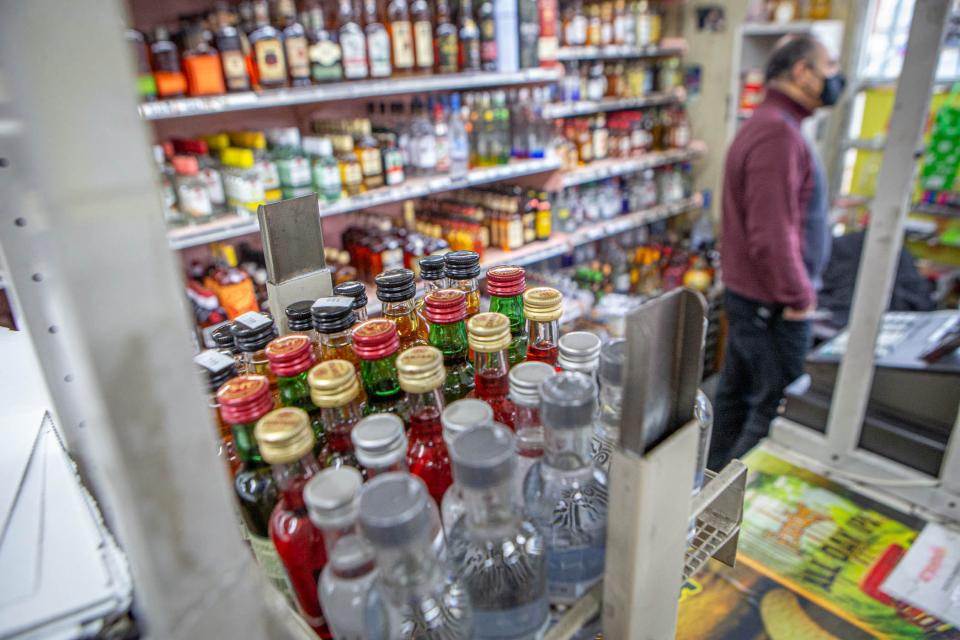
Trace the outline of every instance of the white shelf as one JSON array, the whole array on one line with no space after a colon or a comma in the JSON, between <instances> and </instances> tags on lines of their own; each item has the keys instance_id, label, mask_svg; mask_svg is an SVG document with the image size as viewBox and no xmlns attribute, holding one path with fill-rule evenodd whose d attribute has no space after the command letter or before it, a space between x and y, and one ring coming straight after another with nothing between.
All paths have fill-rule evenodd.
<instances>
[{"instance_id":1,"label":"white shelf","mask_svg":"<svg viewBox=\"0 0 960 640\"><path fill-rule=\"evenodd\" d=\"M642 156L631 158L612 158L593 162L587 165L566 172L563 178L563 186L568 187L601 180L608 178L642 171L647 169L695 159L704 153L703 147L695 143L686 149L679 149L650 152Z\"/></svg>"},{"instance_id":2,"label":"white shelf","mask_svg":"<svg viewBox=\"0 0 960 640\"><path fill-rule=\"evenodd\" d=\"M543 117L549 119L571 117L590 114L671 104L679 101L680 97L672 93L654 93L643 97L631 98L608 98L597 101L584 101L547 104L543 110Z\"/></svg>"},{"instance_id":3,"label":"white shelf","mask_svg":"<svg viewBox=\"0 0 960 640\"><path fill-rule=\"evenodd\" d=\"M373 190L329 204L321 204L319 214L321 218L338 215L373 207L451 190L553 171L560 167L559 160L553 158L517 161L501 166L480 168L469 171L464 179L454 179L447 175L412 178L395 187L384 187ZM170 230L167 235L173 249L182 249L241 236L260 231L256 217L230 216L222 217L208 223L178 227Z\"/></svg>"},{"instance_id":4,"label":"white shelf","mask_svg":"<svg viewBox=\"0 0 960 640\"><path fill-rule=\"evenodd\" d=\"M663 48L655 46L647 47L639 47L623 45L609 45L602 46L560 47L557 51L557 61L597 60L680 56L684 53L682 48Z\"/></svg>"},{"instance_id":5,"label":"white shelf","mask_svg":"<svg viewBox=\"0 0 960 640\"><path fill-rule=\"evenodd\" d=\"M378 80L348 81L298 88L267 90L260 93L251 91L206 97L170 99L144 103L139 106L140 117L145 120L156 120L205 115L236 111L328 102L429 92L455 91L526 84L553 82L560 78L560 70L534 68L510 72L466 72L451 74L416 76Z\"/></svg>"}]
</instances>

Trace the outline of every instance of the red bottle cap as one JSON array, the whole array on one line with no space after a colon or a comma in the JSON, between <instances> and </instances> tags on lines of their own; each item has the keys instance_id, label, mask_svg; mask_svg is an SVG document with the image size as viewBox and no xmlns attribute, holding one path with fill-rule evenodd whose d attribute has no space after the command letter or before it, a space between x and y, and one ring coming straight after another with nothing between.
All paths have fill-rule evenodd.
<instances>
[{"instance_id":1,"label":"red bottle cap","mask_svg":"<svg viewBox=\"0 0 960 640\"><path fill-rule=\"evenodd\" d=\"M297 375L310 369L313 365L315 360L311 340L305 335L289 335L273 339L267 344L265 351L271 370L279 377L288 377Z\"/></svg>"},{"instance_id":2,"label":"red bottle cap","mask_svg":"<svg viewBox=\"0 0 960 640\"><path fill-rule=\"evenodd\" d=\"M506 265L490 268L487 272L487 288L489 296L506 297L521 295L525 289L525 269L518 266Z\"/></svg>"},{"instance_id":3,"label":"red bottle cap","mask_svg":"<svg viewBox=\"0 0 960 640\"><path fill-rule=\"evenodd\" d=\"M221 416L227 424L243 424L255 422L273 409L273 401L271 396L269 379L261 375L242 375L229 380L218 389L216 396L220 409Z\"/></svg>"},{"instance_id":4,"label":"red bottle cap","mask_svg":"<svg viewBox=\"0 0 960 640\"><path fill-rule=\"evenodd\" d=\"M352 345L355 353L361 360L377 360L395 353L399 350L400 343L396 325L392 321L384 319L375 319L360 324L352 332Z\"/></svg>"},{"instance_id":5,"label":"red bottle cap","mask_svg":"<svg viewBox=\"0 0 960 640\"><path fill-rule=\"evenodd\" d=\"M171 140L175 154L184 154L207 155L209 152L207 143L203 140L180 138L175 138Z\"/></svg>"},{"instance_id":6,"label":"red bottle cap","mask_svg":"<svg viewBox=\"0 0 960 640\"><path fill-rule=\"evenodd\" d=\"M425 298L424 315L429 322L436 324L449 324L464 320L467 314L466 294L462 291L455 289L444 289L428 293Z\"/></svg>"}]
</instances>

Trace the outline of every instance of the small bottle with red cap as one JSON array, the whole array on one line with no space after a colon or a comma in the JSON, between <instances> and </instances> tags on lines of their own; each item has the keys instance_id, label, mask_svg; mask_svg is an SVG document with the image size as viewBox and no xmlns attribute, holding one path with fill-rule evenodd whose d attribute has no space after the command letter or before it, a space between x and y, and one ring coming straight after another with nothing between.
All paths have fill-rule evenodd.
<instances>
[{"instance_id":1,"label":"small bottle with red cap","mask_svg":"<svg viewBox=\"0 0 960 640\"><path fill-rule=\"evenodd\" d=\"M174 180L177 198L177 205L180 212L189 219L196 220L202 220L208 218L213 212L213 208L209 193L206 185L199 175L199 163L196 157L185 155L177 155L172 158L171 163L176 173Z\"/></svg>"},{"instance_id":2,"label":"small bottle with red cap","mask_svg":"<svg viewBox=\"0 0 960 640\"><path fill-rule=\"evenodd\" d=\"M510 323L511 343L509 354L509 363L511 367L525 360L528 340L523 307L523 294L526 288L525 277L525 270L518 266L507 265L490 268L487 272L487 290L490 297L490 312L503 314L508 317Z\"/></svg>"},{"instance_id":3,"label":"small bottle with red cap","mask_svg":"<svg viewBox=\"0 0 960 640\"><path fill-rule=\"evenodd\" d=\"M354 327L352 334L352 347L360 362L362 379L367 398L365 415L380 413L391 413L402 416L405 412L405 398L399 383L396 364L400 343L396 325L388 319L373 319Z\"/></svg>"},{"instance_id":4,"label":"small bottle with red cap","mask_svg":"<svg viewBox=\"0 0 960 640\"><path fill-rule=\"evenodd\" d=\"M273 340L268 344L265 351L272 371L276 374L280 405L286 407L296 407L305 410L310 417L318 452L323 447L324 431L321 421L319 408L312 402L308 377L308 373L316 362L312 343L308 337L301 335L287 335Z\"/></svg>"},{"instance_id":5,"label":"small bottle with red cap","mask_svg":"<svg viewBox=\"0 0 960 640\"><path fill-rule=\"evenodd\" d=\"M468 395L474 389L474 370L468 356L468 347L465 320L467 316L467 298L463 291L456 289L445 289L429 293L425 299L424 314L430 324L429 343L443 353L444 366L446 370L446 381L444 385L444 396L447 403L458 400Z\"/></svg>"}]
</instances>

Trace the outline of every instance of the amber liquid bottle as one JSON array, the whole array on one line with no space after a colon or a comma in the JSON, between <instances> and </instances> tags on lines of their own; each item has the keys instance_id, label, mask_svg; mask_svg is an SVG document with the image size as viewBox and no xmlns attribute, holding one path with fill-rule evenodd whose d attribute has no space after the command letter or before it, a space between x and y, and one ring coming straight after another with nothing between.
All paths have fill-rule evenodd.
<instances>
[{"instance_id":1,"label":"amber liquid bottle","mask_svg":"<svg viewBox=\"0 0 960 640\"><path fill-rule=\"evenodd\" d=\"M396 324L400 342L400 352L414 346L427 344L429 335L426 325L417 313L415 305L416 285L413 271L408 269L392 269L376 275L377 297L382 303L382 315Z\"/></svg>"},{"instance_id":2,"label":"amber liquid bottle","mask_svg":"<svg viewBox=\"0 0 960 640\"><path fill-rule=\"evenodd\" d=\"M410 5L410 13L412 24L416 71L423 73L432 73L435 61L433 38L433 20L430 5L427 0L413 0Z\"/></svg>"},{"instance_id":3,"label":"amber liquid bottle","mask_svg":"<svg viewBox=\"0 0 960 640\"><path fill-rule=\"evenodd\" d=\"M436 25L435 30L436 56L436 68L439 73L456 73L459 69L458 57L459 53L457 28L452 22L450 16L450 9L447 0L436 0Z\"/></svg>"},{"instance_id":4,"label":"amber liquid bottle","mask_svg":"<svg viewBox=\"0 0 960 640\"><path fill-rule=\"evenodd\" d=\"M157 95L162 98L175 97L185 95L187 88L186 78L182 72L179 59L179 53L176 46L169 38L169 33L165 28L159 27L154 31L154 40L150 47L150 52L156 85Z\"/></svg>"},{"instance_id":5,"label":"amber liquid bottle","mask_svg":"<svg viewBox=\"0 0 960 640\"><path fill-rule=\"evenodd\" d=\"M387 6L387 14L389 30L392 47L392 63L395 74L410 74L415 68L415 55L413 29L407 4L407 0L391 0Z\"/></svg>"},{"instance_id":6,"label":"amber liquid bottle","mask_svg":"<svg viewBox=\"0 0 960 640\"><path fill-rule=\"evenodd\" d=\"M364 0L364 30L366 37L368 63L371 77L376 78L388 77L392 74L390 37L386 28L381 19L381 12L380 5L377 0Z\"/></svg>"},{"instance_id":7,"label":"amber liquid bottle","mask_svg":"<svg viewBox=\"0 0 960 640\"><path fill-rule=\"evenodd\" d=\"M459 54L458 58L460 69L464 71L476 71L481 69L480 30L474 17L471 0L461 0L459 11Z\"/></svg>"},{"instance_id":8,"label":"amber liquid bottle","mask_svg":"<svg viewBox=\"0 0 960 640\"><path fill-rule=\"evenodd\" d=\"M449 287L464 291L467 301L467 319L478 313L480 309L480 296L478 279L480 274L480 262L479 255L472 251L453 251L445 255L445 272Z\"/></svg>"},{"instance_id":9,"label":"amber liquid bottle","mask_svg":"<svg viewBox=\"0 0 960 640\"><path fill-rule=\"evenodd\" d=\"M325 361L337 359L347 360L359 371L359 359L352 347L352 335L351 331L355 324L355 314L353 310L353 300L344 296L336 296L317 299L311 310L314 328L317 332L320 345L320 361Z\"/></svg>"},{"instance_id":10,"label":"amber liquid bottle","mask_svg":"<svg viewBox=\"0 0 960 640\"><path fill-rule=\"evenodd\" d=\"M281 32L270 25L267 0L255 0L253 7L254 9L255 28L248 36L251 47L255 77L255 81L261 88L273 88L285 86L287 82L287 67Z\"/></svg>"},{"instance_id":11,"label":"amber liquid bottle","mask_svg":"<svg viewBox=\"0 0 960 640\"><path fill-rule=\"evenodd\" d=\"M216 42L219 52L227 90L232 92L250 90L251 84L246 64L241 33L234 24L223 22L216 31Z\"/></svg>"},{"instance_id":12,"label":"amber liquid bottle","mask_svg":"<svg viewBox=\"0 0 960 640\"><path fill-rule=\"evenodd\" d=\"M311 84L311 74L307 35L305 27L297 19L296 6L293 0L278 0L276 7L279 26L282 32L285 57L291 86L307 86Z\"/></svg>"}]
</instances>

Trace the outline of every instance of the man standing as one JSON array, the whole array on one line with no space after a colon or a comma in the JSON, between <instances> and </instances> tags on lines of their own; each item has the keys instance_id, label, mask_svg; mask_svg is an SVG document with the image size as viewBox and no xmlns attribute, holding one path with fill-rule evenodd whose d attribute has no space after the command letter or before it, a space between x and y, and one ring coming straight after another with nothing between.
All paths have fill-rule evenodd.
<instances>
[{"instance_id":1,"label":"man standing","mask_svg":"<svg viewBox=\"0 0 960 640\"><path fill-rule=\"evenodd\" d=\"M816 154L801 134L801 123L817 109L835 104L846 82L823 44L809 36L796 36L777 46L766 66L766 98L737 133L726 158L722 204L721 261L725 286L725 305L729 324L726 351L715 404L715 425L709 466L719 468L732 458L742 456L766 436L787 384L801 375L810 337L810 316L816 307L816 292L829 255L829 231L827 221L827 187L823 168Z\"/></svg>"}]
</instances>

